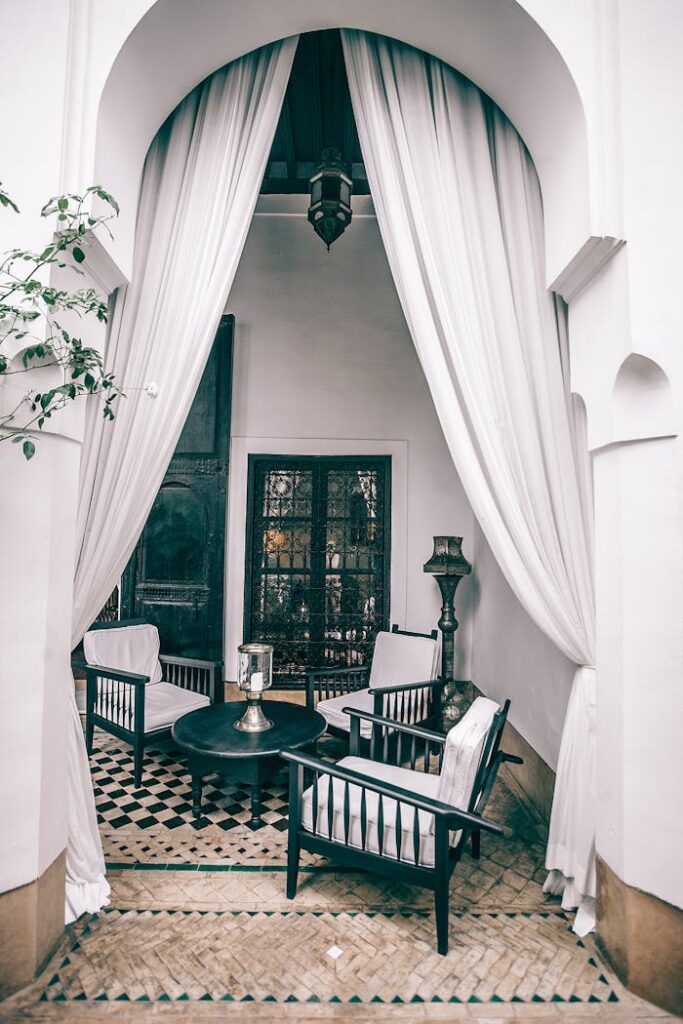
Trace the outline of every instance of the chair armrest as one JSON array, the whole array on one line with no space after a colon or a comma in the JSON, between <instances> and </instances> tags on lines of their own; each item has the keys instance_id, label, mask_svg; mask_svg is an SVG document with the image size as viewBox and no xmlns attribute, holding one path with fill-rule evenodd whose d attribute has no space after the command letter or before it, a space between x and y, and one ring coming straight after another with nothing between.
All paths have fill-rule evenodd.
<instances>
[{"instance_id":1,"label":"chair armrest","mask_svg":"<svg viewBox=\"0 0 683 1024\"><path fill-rule=\"evenodd\" d=\"M373 724L388 728L395 732L405 733L444 746L446 739L444 734L418 726L403 723L368 712L361 711L351 707L346 707L341 710L351 717L353 723L353 718L367 720Z\"/></svg>"},{"instance_id":2,"label":"chair armrest","mask_svg":"<svg viewBox=\"0 0 683 1024\"><path fill-rule=\"evenodd\" d=\"M319 699L323 699L323 688L325 699L364 688L367 684L369 673L369 666L343 667L333 668L306 669L306 680L307 706L311 710L314 705L314 697L317 690Z\"/></svg>"},{"instance_id":3,"label":"chair armrest","mask_svg":"<svg viewBox=\"0 0 683 1024\"><path fill-rule=\"evenodd\" d=\"M374 695L377 694L390 694L400 692L408 691L430 687L443 687L443 680L439 678L419 682L400 684L384 687L370 687L369 692Z\"/></svg>"},{"instance_id":4,"label":"chair armrest","mask_svg":"<svg viewBox=\"0 0 683 1024\"><path fill-rule=\"evenodd\" d=\"M524 759L519 756L501 752L501 759L503 762L507 762L516 764L520 765L524 763Z\"/></svg>"},{"instance_id":5,"label":"chair armrest","mask_svg":"<svg viewBox=\"0 0 683 1024\"><path fill-rule=\"evenodd\" d=\"M112 669L84 662L74 662L74 667L85 670L87 674L93 674L99 677L132 684L135 685L146 684L150 682L150 677L148 676L116 669Z\"/></svg>"},{"instance_id":6,"label":"chair armrest","mask_svg":"<svg viewBox=\"0 0 683 1024\"><path fill-rule=\"evenodd\" d=\"M159 654L159 661L164 664L193 667L208 669L215 669L222 666L222 662L217 662L206 660L169 655L165 655Z\"/></svg>"},{"instance_id":7,"label":"chair armrest","mask_svg":"<svg viewBox=\"0 0 683 1024\"><path fill-rule=\"evenodd\" d=\"M386 782L380 782L352 769L343 768L297 750L286 749L280 752L283 758L322 775L326 775L361 787L385 797L399 801L446 820L452 829L463 828L490 832L501 835L506 834L506 827L490 821L475 813L469 813L437 800L417 794Z\"/></svg>"}]
</instances>

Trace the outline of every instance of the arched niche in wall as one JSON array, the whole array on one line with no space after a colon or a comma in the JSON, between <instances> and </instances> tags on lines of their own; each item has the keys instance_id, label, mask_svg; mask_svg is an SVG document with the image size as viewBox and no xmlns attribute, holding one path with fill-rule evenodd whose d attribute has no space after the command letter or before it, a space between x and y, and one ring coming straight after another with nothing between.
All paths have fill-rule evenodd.
<instances>
[{"instance_id":1,"label":"arched niche in wall","mask_svg":"<svg viewBox=\"0 0 683 1024\"><path fill-rule=\"evenodd\" d=\"M665 372L655 361L639 353L632 353L622 362L615 379L612 397L612 442L618 442L674 436L678 433L672 388Z\"/></svg>"},{"instance_id":2,"label":"arched niche in wall","mask_svg":"<svg viewBox=\"0 0 683 1024\"><path fill-rule=\"evenodd\" d=\"M443 59L472 80L502 108L525 140L538 170L544 201L548 281L555 278L590 235L589 163L585 116L578 89L563 58L547 34L517 0L434 0L427 5L408 0L347 0L342 9L332 0L286 0L203 0L200 9L184 0L156 0L130 33L114 61L100 100L94 173L118 199L122 209L111 252L125 274L130 272L138 194L144 158L152 138L169 113L195 85L222 65L269 42L298 33L333 27L348 27L390 35Z\"/></svg>"}]
</instances>

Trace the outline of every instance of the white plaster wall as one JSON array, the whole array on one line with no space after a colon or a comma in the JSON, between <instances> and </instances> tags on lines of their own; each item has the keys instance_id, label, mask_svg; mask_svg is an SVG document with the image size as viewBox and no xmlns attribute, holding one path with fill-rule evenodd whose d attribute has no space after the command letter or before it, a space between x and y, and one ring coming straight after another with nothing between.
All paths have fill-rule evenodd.
<instances>
[{"instance_id":1,"label":"white plaster wall","mask_svg":"<svg viewBox=\"0 0 683 1024\"><path fill-rule=\"evenodd\" d=\"M437 584L422 571L436 533L464 535L464 552L472 554L472 515L448 452L392 281L374 216L359 216L369 201L356 197L354 221L328 254L304 217L308 197L261 197L227 307L236 317L232 423L233 449L238 438L240 457L231 464L228 541L228 612L226 650L229 673L234 645L241 640L244 561L236 531L243 534L245 451L264 451L260 439L282 439L282 452L311 450L305 439L316 439L321 453L394 453L395 544L405 551L405 570L392 578L391 617L417 631L435 627L440 607ZM469 679L471 616L468 609L469 580L458 590L458 676ZM273 208L298 210L296 217L257 212Z\"/></svg>"},{"instance_id":2,"label":"white plaster wall","mask_svg":"<svg viewBox=\"0 0 683 1024\"><path fill-rule=\"evenodd\" d=\"M510 721L552 769L556 770L563 723L575 668L532 621L505 580L480 528L475 523L474 538L474 565L473 594L472 679L476 686L487 695L501 702L507 698L511 700Z\"/></svg>"},{"instance_id":3,"label":"white plaster wall","mask_svg":"<svg viewBox=\"0 0 683 1024\"><path fill-rule=\"evenodd\" d=\"M66 846L66 713L74 523L78 446L61 436L44 436L32 461L27 463L16 446L0 444L0 536L2 540L0 590L0 823L0 892L35 880ZM58 191L64 108L69 4L63 0L46 5L39 0L28 0L24 3L2 5L3 58L0 62L0 135L2 142L0 178L22 211L20 216L0 208L0 251L16 246L41 250L52 230L38 214L44 202Z\"/></svg>"}]
</instances>

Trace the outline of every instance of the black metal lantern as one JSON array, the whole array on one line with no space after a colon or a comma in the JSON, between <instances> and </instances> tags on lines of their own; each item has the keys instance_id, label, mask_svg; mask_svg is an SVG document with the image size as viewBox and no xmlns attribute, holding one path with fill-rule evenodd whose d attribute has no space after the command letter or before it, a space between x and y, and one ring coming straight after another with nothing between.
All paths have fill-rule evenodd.
<instances>
[{"instance_id":1,"label":"black metal lantern","mask_svg":"<svg viewBox=\"0 0 683 1024\"><path fill-rule=\"evenodd\" d=\"M352 215L350 203L353 183L341 158L340 152L332 147L323 150L321 163L309 181L310 199L308 218L318 236L325 242L328 252L332 243L340 236L351 221Z\"/></svg>"}]
</instances>

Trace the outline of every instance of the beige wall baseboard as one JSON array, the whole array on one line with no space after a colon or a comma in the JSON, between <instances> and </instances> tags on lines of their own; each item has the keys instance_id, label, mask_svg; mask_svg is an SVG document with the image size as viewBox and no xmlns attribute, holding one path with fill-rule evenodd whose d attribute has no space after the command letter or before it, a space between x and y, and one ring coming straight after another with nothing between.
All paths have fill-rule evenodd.
<instances>
[{"instance_id":1,"label":"beige wall baseboard","mask_svg":"<svg viewBox=\"0 0 683 1024\"><path fill-rule=\"evenodd\" d=\"M600 951L626 986L636 994L673 1013L683 1016L683 911L652 895L627 885L612 870L607 863L597 856L597 874L599 898L597 912L597 944Z\"/></svg>"},{"instance_id":2,"label":"beige wall baseboard","mask_svg":"<svg viewBox=\"0 0 683 1024\"><path fill-rule=\"evenodd\" d=\"M56 948L64 933L65 867L66 853L64 850L36 881L0 894L0 1000L30 984L41 971Z\"/></svg>"},{"instance_id":3,"label":"beige wall baseboard","mask_svg":"<svg viewBox=\"0 0 683 1024\"><path fill-rule=\"evenodd\" d=\"M507 784L533 807L545 822L549 823L555 782L555 773L536 751L508 720L503 735L502 747L506 752L523 758L523 765L504 764L501 769L501 775ZM481 694L476 685L471 684L475 696Z\"/></svg>"}]
</instances>

